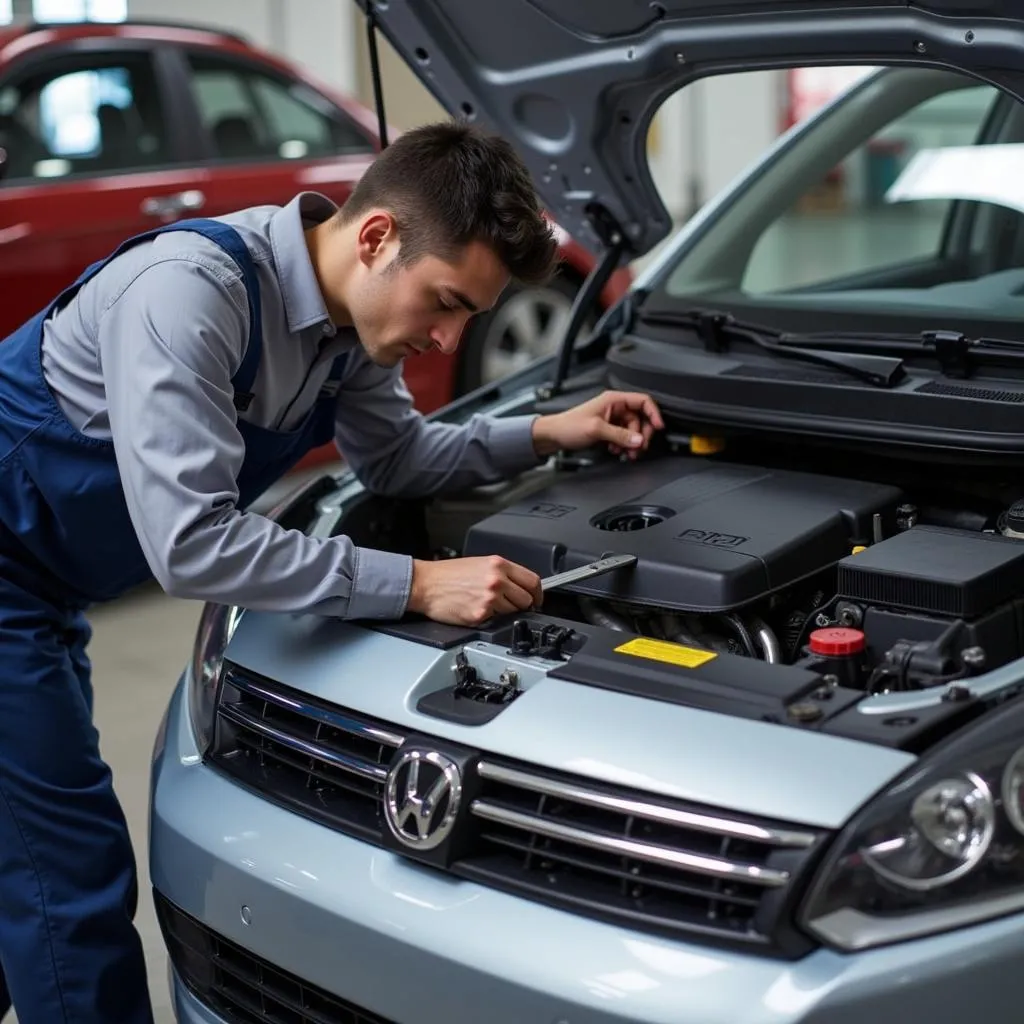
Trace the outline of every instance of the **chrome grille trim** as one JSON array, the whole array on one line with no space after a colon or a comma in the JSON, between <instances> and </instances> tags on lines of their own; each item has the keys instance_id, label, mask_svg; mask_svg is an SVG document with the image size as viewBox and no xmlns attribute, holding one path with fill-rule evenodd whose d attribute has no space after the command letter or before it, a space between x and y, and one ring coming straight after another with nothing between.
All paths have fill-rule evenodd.
<instances>
[{"instance_id":1,"label":"chrome grille trim","mask_svg":"<svg viewBox=\"0 0 1024 1024\"><path fill-rule=\"evenodd\" d=\"M390 763L406 738L389 723L371 718L285 686L246 668L228 662L217 699L215 736L203 760L236 782L293 811L353 837L374 843L382 842L380 811Z\"/></svg>"},{"instance_id":2,"label":"chrome grille trim","mask_svg":"<svg viewBox=\"0 0 1024 1024\"><path fill-rule=\"evenodd\" d=\"M385 783L387 775L387 769L359 758L350 757L276 728L230 705L220 705L219 714L226 720L274 741L282 746L304 755L321 760L339 769L377 783Z\"/></svg>"},{"instance_id":3,"label":"chrome grille trim","mask_svg":"<svg viewBox=\"0 0 1024 1024\"><path fill-rule=\"evenodd\" d=\"M606 853L620 855L648 863L683 869L701 875L767 887L779 887L787 884L790 876L787 872L690 853L637 840L622 838L559 823L540 816L517 811L483 800L473 800L471 812L479 818L531 832L546 838L565 841Z\"/></svg>"},{"instance_id":4,"label":"chrome grille trim","mask_svg":"<svg viewBox=\"0 0 1024 1024\"><path fill-rule=\"evenodd\" d=\"M371 725L336 710L330 710L311 703L289 698L277 692L268 689L230 669L225 678L226 684L243 693L261 699L292 712L317 721L360 738L397 748L406 741L403 735ZM222 701L218 706L222 712L225 707Z\"/></svg>"},{"instance_id":5,"label":"chrome grille trim","mask_svg":"<svg viewBox=\"0 0 1024 1024\"><path fill-rule=\"evenodd\" d=\"M800 831L770 828L733 820L705 815L644 801L619 797L580 785L568 783L484 761L477 766L481 778L592 807L688 828L733 839L741 839L780 847L806 849L816 842L815 834Z\"/></svg>"}]
</instances>

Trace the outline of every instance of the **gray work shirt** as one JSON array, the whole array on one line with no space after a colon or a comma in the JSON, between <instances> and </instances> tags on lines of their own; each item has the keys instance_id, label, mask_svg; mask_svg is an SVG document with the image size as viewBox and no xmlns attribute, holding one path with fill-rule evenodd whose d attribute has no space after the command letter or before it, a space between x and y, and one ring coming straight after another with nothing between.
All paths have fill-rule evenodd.
<instances>
[{"instance_id":1,"label":"gray work shirt","mask_svg":"<svg viewBox=\"0 0 1024 1024\"><path fill-rule=\"evenodd\" d=\"M314 539L237 508L236 478L245 452L236 417L279 431L295 427L312 406L337 354L350 351L337 402L334 439L348 464L371 491L396 496L426 495L496 481L537 464L529 417L495 419L479 416L463 425L428 423L415 409L399 368L385 369L372 363L351 330L336 329L329 317L305 243L303 228L327 219L337 208L327 197L307 191L283 207L256 207L220 218L239 230L256 264L262 296L263 349L250 407L236 412L231 381L241 362L248 333L247 297L237 264L215 244L195 233L173 232L139 244L106 265L44 328L42 359L45 378L72 425L88 436L112 439L129 513L156 581L171 595L265 610L310 611L350 618L398 618L405 612L412 573L410 557L354 546L349 538Z\"/></svg>"}]
</instances>

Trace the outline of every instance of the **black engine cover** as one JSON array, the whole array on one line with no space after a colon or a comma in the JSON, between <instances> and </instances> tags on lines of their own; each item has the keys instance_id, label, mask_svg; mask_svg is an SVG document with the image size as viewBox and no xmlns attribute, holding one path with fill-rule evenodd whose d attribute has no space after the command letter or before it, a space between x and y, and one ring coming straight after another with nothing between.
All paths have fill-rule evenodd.
<instances>
[{"instance_id":1,"label":"black engine cover","mask_svg":"<svg viewBox=\"0 0 1024 1024\"><path fill-rule=\"evenodd\" d=\"M897 488L851 480L681 457L635 463L616 463L565 475L557 484L474 525L466 534L465 555L499 554L546 577L613 553L637 554L638 565L572 586L572 591L597 597L633 601L668 609L705 612L736 608L839 562L855 544L871 542L873 514L879 513L890 530L901 495Z\"/></svg>"}]
</instances>

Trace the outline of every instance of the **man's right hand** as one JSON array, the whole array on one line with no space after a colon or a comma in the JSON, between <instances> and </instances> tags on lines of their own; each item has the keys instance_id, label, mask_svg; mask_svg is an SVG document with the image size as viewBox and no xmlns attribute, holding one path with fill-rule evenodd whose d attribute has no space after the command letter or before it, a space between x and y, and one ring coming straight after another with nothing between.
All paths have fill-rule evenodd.
<instances>
[{"instance_id":1,"label":"man's right hand","mask_svg":"<svg viewBox=\"0 0 1024 1024\"><path fill-rule=\"evenodd\" d=\"M408 610L423 615L432 620L455 625L477 626L498 614L508 614L540 606L543 597L540 578L530 570L497 556L458 558L433 562L414 560Z\"/></svg>"}]
</instances>

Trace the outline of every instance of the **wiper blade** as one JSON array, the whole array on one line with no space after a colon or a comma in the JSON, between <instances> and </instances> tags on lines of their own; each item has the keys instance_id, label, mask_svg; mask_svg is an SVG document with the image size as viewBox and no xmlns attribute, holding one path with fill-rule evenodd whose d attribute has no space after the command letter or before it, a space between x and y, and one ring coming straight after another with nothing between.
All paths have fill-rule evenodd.
<instances>
[{"instance_id":1,"label":"wiper blade","mask_svg":"<svg viewBox=\"0 0 1024 1024\"><path fill-rule=\"evenodd\" d=\"M639 319L644 324L688 327L696 330L710 351L726 352L730 340L746 341L760 350L774 356L810 363L832 369L878 387L891 388L906 376L902 359L897 357L858 353L835 353L804 346L805 336L784 334L776 329L761 325L738 321L729 314L703 311L662 311L641 311Z\"/></svg>"},{"instance_id":2,"label":"wiper blade","mask_svg":"<svg viewBox=\"0 0 1024 1024\"><path fill-rule=\"evenodd\" d=\"M919 357L922 353L934 355L944 375L956 378L964 378L971 375L972 365L980 360L1020 362L1024 360L1024 342L1014 339L982 337L971 338L960 332L948 330L927 330L917 334L897 333L869 333L826 332L803 334L781 334L778 339L779 344L790 346L801 346L841 345L843 349L864 352L884 352L904 358Z\"/></svg>"}]
</instances>

